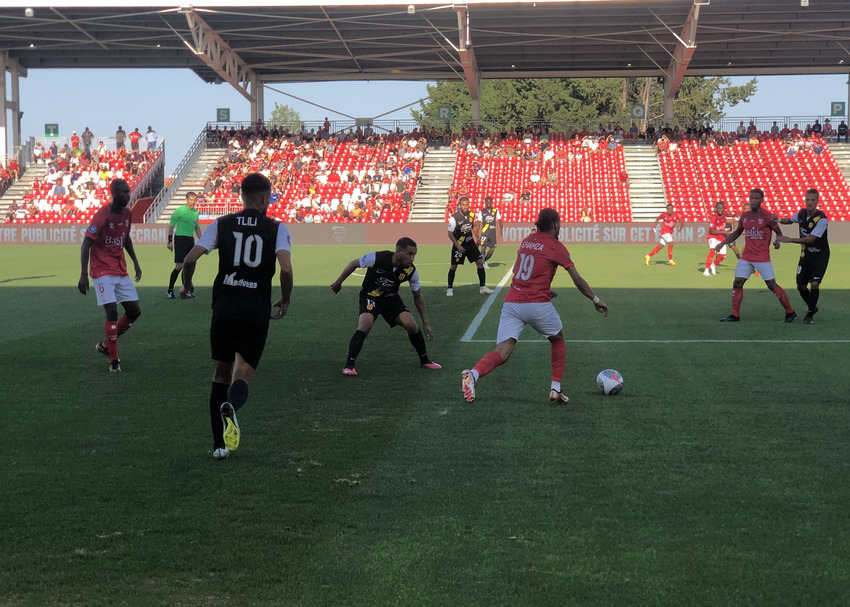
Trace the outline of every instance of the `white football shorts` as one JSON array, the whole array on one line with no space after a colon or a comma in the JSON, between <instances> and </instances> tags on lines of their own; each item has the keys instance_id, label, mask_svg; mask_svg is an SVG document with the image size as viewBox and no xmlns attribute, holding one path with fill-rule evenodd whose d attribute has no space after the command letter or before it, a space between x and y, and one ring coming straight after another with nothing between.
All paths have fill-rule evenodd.
<instances>
[{"instance_id":1,"label":"white football shorts","mask_svg":"<svg viewBox=\"0 0 850 607\"><path fill-rule=\"evenodd\" d=\"M775 273L771 262L752 262L741 259L739 259L736 266L734 276L737 278L742 278L747 279L756 271L760 272L760 277L765 281L775 279Z\"/></svg>"},{"instance_id":2,"label":"white football shorts","mask_svg":"<svg viewBox=\"0 0 850 607\"><path fill-rule=\"evenodd\" d=\"M132 280L129 276L118 277L118 276L107 275L92 280L97 299L98 306L102 306L109 303L121 303L129 301L138 301L138 295Z\"/></svg>"},{"instance_id":3,"label":"white football shorts","mask_svg":"<svg viewBox=\"0 0 850 607\"><path fill-rule=\"evenodd\" d=\"M725 239L721 238L716 238L710 237L708 240L708 248L713 249L718 245ZM726 255L726 245L724 245L718 254L721 255Z\"/></svg>"},{"instance_id":4,"label":"white football shorts","mask_svg":"<svg viewBox=\"0 0 850 607\"><path fill-rule=\"evenodd\" d=\"M502 308L497 335L497 344L512 338L518 340L522 331L527 324L534 329L546 337L557 335L562 329L562 322L552 302L538 303L519 303L505 302Z\"/></svg>"},{"instance_id":5,"label":"white football shorts","mask_svg":"<svg viewBox=\"0 0 850 607\"><path fill-rule=\"evenodd\" d=\"M673 234L671 233L661 233L659 239L659 243L663 245L666 245L674 241Z\"/></svg>"}]
</instances>

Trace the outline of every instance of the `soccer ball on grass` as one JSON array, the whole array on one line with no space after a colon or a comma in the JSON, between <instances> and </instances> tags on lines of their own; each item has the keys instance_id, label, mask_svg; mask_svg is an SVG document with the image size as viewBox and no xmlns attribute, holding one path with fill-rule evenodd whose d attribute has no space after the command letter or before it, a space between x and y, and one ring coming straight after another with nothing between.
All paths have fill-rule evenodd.
<instances>
[{"instance_id":1,"label":"soccer ball on grass","mask_svg":"<svg viewBox=\"0 0 850 607\"><path fill-rule=\"evenodd\" d=\"M605 395L613 395L617 394L622 390L623 384L623 377L618 371L611 369L606 369L599 373L596 380L597 385L601 393Z\"/></svg>"}]
</instances>

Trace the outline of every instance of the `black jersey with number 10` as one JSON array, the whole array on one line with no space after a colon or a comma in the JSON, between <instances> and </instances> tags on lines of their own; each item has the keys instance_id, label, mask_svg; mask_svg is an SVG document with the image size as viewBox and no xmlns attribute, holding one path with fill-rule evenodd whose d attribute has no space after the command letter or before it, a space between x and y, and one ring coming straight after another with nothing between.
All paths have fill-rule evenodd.
<instances>
[{"instance_id":1,"label":"black jersey with number 10","mask_svg":"<svg viewBox=\"0 0 850 607\"><path fill-rule=\"evenodd\" d=\"M224 216L217 220L217 247L219 251L219 270L213 286L212 308L215 313L224 317L252 320L268 320L271 308L271 284L276 268L276 241L282 225L251 208L238 213Z\"/></svg>"}]
</instances>

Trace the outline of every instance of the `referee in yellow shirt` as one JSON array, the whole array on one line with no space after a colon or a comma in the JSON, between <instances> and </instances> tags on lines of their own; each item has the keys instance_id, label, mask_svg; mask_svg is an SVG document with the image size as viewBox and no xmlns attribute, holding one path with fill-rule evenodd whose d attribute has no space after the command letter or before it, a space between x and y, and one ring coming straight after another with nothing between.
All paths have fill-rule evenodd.
<instances>
[{"instance_id":1,"label":"referee in yellow shirt","mask_svg":"<svg viewBox=\"0 0 850 607\"><path fill-rule=\"evenodd\" d=\"M183 267L184 258L194 246L194 236L201 237L201 232L198 221L199 213L196 208L197 202L197 194L189 191L186 195L186 202L173 213L169 223L167 244L167 248L174 252L175 269L171 272L167 293L168 299L175 299L173 289ZM193 293L189 292L188 298L194 297Z\"/></svg>"}]
</instances>

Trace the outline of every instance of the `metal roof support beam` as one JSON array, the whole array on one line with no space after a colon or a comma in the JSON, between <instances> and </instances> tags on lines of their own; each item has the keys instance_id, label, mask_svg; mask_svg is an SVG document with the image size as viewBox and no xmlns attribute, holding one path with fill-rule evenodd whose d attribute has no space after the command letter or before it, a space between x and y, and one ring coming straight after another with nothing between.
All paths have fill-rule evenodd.
<instances>
[{"instance_id":1,"label":"metal roof support beam","mask_svg":"<svg viewBox=\"0 0 850 607\"><path fill-rule=\"evenodd\" d=\"M17 59L11 59L6 62L7 66L11 73L10 83L11 85L11 98L7 106L12 112L11 126L12 134L12 151L17 154L21 144L21 134L20 129L21 123L20 100L19 78L21 74L21 68Z\"/></svg>"},{"instance_id":2,"label":"metal roof support beam","mask_svg":"<svg viewBox=\"0 0 850 607\"><path fill-rule=\"evenodd\" d=\"M480 121L480 85L481 75L470 40L469 15L467 6L456 6L455 9L457 14L459 37L458 53L472 101L472 122L477 125Z\"/></svg>"},{"instance_id":3,"label":"metal roof support beam","mask_svg":"<svg viewBox=\"0 0 850 607\"><path fill-rule=\"evenodd\" d=\"M673 118L673 101L696 48L696 35L700 6L695 0L690 9L689 14L683 29L681 36L677 36L677 46L667 70L668 76L665 80L664 109L664 120L672 124Z\"/></svg>"},{"instance_id":4,"label":"metal roof support beam","mask_svg":"<svg viewBox=\"0 0 850 607\"><path fill-rule=\"evenodd\" d=\"M6 72L9 61L8 52L0 52L0 84L0 158L5 164L5 160L8 154L7 141L7 132L6 128L7 114L6 87Z\"/></svg>"},{"instance_id":5,"label":"metal roof support beam","mask_svg":"<svg viewBox=\"0 0 850 607\"><path fill-rule=\"evenodd\" d=\"M191 50L207 65L241 94L252 103L252 112L253 105L256 101L256 89L252 87L251 93L248 92L254 73L235 51L193 10L189 10L185 12L195 46Z\"/></svg>"},{"instance_id":6,"label":"metal roof support beam","mask_svg":"<svg viewBox=\"0 0 850 607\"><path fill-rule=\"evenodd\" d=\"M251 102L251 120L254 125L260 120L264 120L264 85L256 74L252 74L250 83L251 85L251 92L254 97L254 101Z\"/></svg>"}]
</instances>

